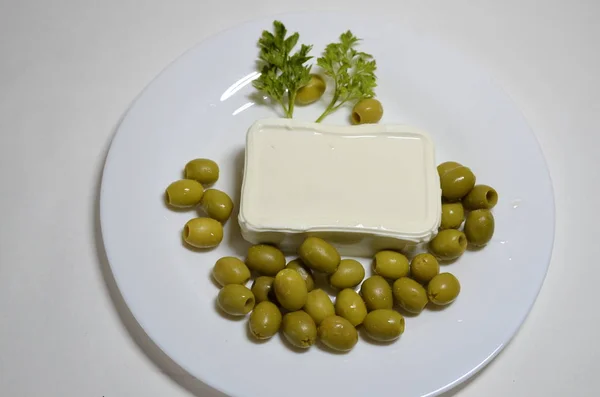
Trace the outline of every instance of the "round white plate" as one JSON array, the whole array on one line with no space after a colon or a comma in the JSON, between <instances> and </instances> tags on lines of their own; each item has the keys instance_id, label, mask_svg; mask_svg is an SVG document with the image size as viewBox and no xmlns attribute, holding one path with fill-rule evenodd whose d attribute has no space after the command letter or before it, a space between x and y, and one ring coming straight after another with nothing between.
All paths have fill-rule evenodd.
<instances>
[{"instance_id":1,"label":"round white plate","mask_svg":"<svg viewBox=\"0 0 600 397\"><path fill-rule=\"evenodd\" d=\"M454 304L441 311L426 310L420 316L407 318L405 334L395 343L383 346L362 339L349 354L333 354L317 346L304 353L293 352L277 336L267 343L254 343L247 337L246 322L227 319L214 308L218 290L209 275L215 260L224 255L244 256L248 245L240 239L236 213L226 226L226 237L217 250L197 253L181 245L181 228L195 212L175 212L165 207L162 194L169 183L181 177L186 161L199 157L214 158L221 166L221 177L216 186L239 200L245 134L254 119L275 116L279 113L258 101L250 81L255 74L256 42L263 29L271 29L272 17L254 21L220 34L198 45L169 66L139 97L126 116L115 137L106 162L101 191L101 220L105 247L117 284L138 322L163 351L193 375L220 390L235 396L288 397L312 395L376 396L434 396L466 379L490 361L513 336L532 306L543 281L551 255L554 223L553 191L543 156L523 117L507 97L478 66L437 38L406 29L391 20L332 13L303 13L281 17L290 31L301 31L300 43L314 44L313 56L348 28L364 40L361 48L374 55L378 63L378 96L386 109L382 123L406 123L428 130L437 145L437 161L456 160L472 168L481 182L495 186L501 198L494 211L498 226L493 240L484 250L466 253L460 260L442 269L456 274L462 284L461 296ZM313 121L323 108L321 104L298 109L295 118ZM325 122L346 124L349 110L344 108ZM389 183L402 183L402 176L398 176Z\"/></svg>"}]
</instances>

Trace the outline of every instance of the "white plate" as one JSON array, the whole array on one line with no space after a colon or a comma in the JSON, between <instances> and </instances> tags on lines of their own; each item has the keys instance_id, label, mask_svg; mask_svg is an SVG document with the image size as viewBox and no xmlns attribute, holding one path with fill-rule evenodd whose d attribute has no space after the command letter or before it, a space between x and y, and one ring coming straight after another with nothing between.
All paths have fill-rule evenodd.
<instances>
[{"instance_id":1,"label":"white plate","mask_svg":"<svg viewBox=\"0 0 600 397\"><path fill-rule=\"evenodd\" d=\"M498 223L493 241L480 252L468 252L458 261L442 269L455 273L462 283L461 297L444 311L429 311L407 319L405 333L398 342L384 346L373 344L362 338L351 354L332 354L316 346L304 353L293 352L277 337L265 344L251 343L246 334L246 321L230 321L214 310L217 289L209 277L214 260L225 255L243 256L248 245L241 240L235 214L226 227L226 237L219 248L209 252L194 252L181 245L180 230L194 212L173 212L163 205L163 191L170 182L181 177L183 165L192 158L209 157L221 164L221 177L216 186L238 199L246 129L258 118L276 116L276 112L249 99L255 91L249 83L257 53L255 42L264 28L270 29L272 17L250 22L205 41L174 62L144 91L129 111L113 141L105 166L101 195L101 218L104 242L114 276L129 307L148 335L174 360L197 378L231 395L268 397L317 395L377 396L434 396L466 379L488 363L513 336L529 311L542 284L551 255L554 223L553 191L543 156L523 117L508 98L477 65L436 38L402 28L395 21L332 13L304 13L281 17L291 31L301 30L301 42L314 44L314 55L347 28L363 39L363 50L373 53L378 62L378 96L386 109L382 122L407 123L429 131L437 145L437 161L456 160L473 168L480 182L495 186L501 199L494 211ZM312 121L323 107L315 105L297 110L295 117ZM325 121L345 124L349 111L344 109Z\"/></svg>"}]
</instances>

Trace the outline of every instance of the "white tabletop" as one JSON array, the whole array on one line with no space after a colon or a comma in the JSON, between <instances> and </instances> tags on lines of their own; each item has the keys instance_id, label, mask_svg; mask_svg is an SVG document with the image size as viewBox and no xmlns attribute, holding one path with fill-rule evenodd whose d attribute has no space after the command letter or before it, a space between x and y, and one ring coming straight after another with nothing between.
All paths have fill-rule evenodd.
<instances>
[{"instance_id":1,"label":"white tabletop","mask_svg":"<svg viewBox=\"0 0 600 397\"><path fill-rule=\"evenodd\" d=\"M255 17L284 12L313 9L335 9L395 13L399 23L439 35L487 67L524 113L543 149L554 184L556 203L556 238L551 266L541 293L527 321L510 344L479 376L444 396L476 397L535 396L598 396L600 345L594 344L600 323L596 288L600 273L600 243L596 236L598 196L600 88L600 2L593 0L416 1L402 0L305 0L295 3L273 0L207 2L187 0L159 1L112 0L0 1L0 396L109 396L219 396L178 367L146 337L119 296L101 245L97 213L101 169L115 127L133 99L163 67L195 43L219 31Z\"/></svg>"}]
</instances>

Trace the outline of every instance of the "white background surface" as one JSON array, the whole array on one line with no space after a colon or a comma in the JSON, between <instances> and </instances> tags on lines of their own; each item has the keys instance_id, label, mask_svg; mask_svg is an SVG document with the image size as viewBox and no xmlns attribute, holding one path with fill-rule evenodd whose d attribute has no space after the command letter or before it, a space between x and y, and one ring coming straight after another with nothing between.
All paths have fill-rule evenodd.
<instances>
[{"instance_id":1,"label":"white background surface","mask_svg":"<svg viewBox=\"0 0 600 397\"><path fill-rule=\"evenodd\" d=\"M599 322L596 281L600 276L600 244L596 236L598 189L600 90L600 4L596 1L341 1L337 0L289 2L271 0L206 2L200 1L67 0L45 1L0 1L0 396L173 396L214 396L202 384L184 373L144 336L120 298L98 239L97 196L101 166L116 125L132 100L163 67L198 41L228 27L257 16L306 9L351 9L398 14L398 22L442 37L483 64L520 107L542 145L554 184L556 200L556 241L550 270L535 307L514 341L475 379L446 396L594 396L600 385L597 337Z\"/></svg>"}]
</instances>

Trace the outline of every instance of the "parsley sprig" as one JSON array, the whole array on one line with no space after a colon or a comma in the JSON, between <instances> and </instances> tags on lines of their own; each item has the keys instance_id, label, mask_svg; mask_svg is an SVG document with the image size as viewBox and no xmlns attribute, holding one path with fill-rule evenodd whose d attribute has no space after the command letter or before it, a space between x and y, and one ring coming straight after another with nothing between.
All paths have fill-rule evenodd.
<instances>
[{"instance_id":1,"label":"parsley sprig","mask_svg":"<svg viewBox=\"0 0 600 397\"><path fill-rule=\"evenodd\" d=\"M281 21L274 21L274 33L264 30L258 42L260 50L259 56L262 66L260 77L253 82L254 87L263 92L279 103L282 107L285 117L292 118L294 110L294 104L297 91L309 82L311 66L304 64L313 57L308 55L313 46L302 44L299 50L293 54L290 54L300 38L297 32L287 37L287 30Z\"/></svg>"}]
</instances>

